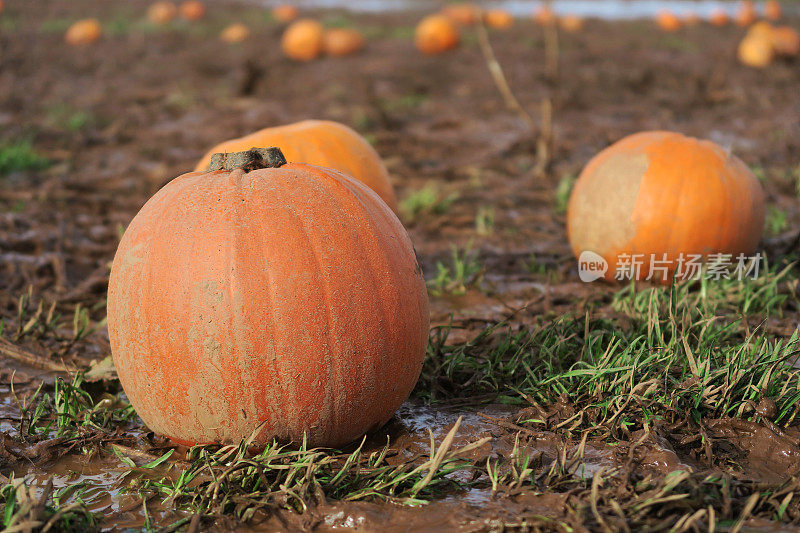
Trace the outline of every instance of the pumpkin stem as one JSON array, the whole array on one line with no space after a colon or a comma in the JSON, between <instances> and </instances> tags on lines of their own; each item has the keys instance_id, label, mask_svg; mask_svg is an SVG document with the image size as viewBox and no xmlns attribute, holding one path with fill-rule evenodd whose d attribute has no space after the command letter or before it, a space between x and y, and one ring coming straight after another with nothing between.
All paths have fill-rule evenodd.
<instances>
[{"instance_id":1,"label":"pumpkin stem","mask_svg":"<svg viewBox=\"0 0 800 533\"><path fill-rule=\"evenodd\" d=\"M279 148L275 147L267 148L254 148L245 151L230 153L216 153L212 155L209 166L208 172L222 170L231 171L237 169L241 169L246 172L267 168L279 168L287 163L285 157Z\"/></svg>"}]
</instances>

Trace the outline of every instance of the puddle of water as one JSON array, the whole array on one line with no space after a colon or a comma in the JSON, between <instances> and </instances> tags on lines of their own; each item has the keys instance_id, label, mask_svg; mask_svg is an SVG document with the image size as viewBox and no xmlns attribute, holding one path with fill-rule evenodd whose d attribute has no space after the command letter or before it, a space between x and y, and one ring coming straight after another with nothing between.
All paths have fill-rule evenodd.
<instances>
[{"instance_id":1,"label":"puddle of water","mask_svg":"<svg viewBox=\"0 0 800 533\"><path fill-rule=\"evenodd\" d=\"M558 14L569 14L606 19L626 19L651 18L660 11L667 10L679 15L693 13L705 18L719 9L733 16L738 8L738 2L717 0L561 0L553 2L553 10ZM432 11L438 9L443 2L435 2L423 0L361 0L354 2L347 0L300 0L294 3L302 8L327 9L344 9L348 11L374 13L412 11ZM528 17L545 2L526 0L498 0L492 1L473 2L483 7L502 8L519 17ZM279 0L257 0L258 3L269 6L284 3ZM784 11L797 12L797 6L785 6ZM758 8L763 10L763 3L758 3Z\"/></svg>"}]
</instances>

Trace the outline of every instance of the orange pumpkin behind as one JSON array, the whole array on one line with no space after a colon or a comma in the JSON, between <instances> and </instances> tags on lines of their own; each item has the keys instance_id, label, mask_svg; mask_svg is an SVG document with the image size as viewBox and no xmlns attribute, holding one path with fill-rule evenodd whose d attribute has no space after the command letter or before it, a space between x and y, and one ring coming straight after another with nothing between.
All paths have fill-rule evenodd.
<instances>
[{"instance_id":1,"label":"orange pumpkin behind","mask_svg":"<svg viewBox=\"0 0 800 533\"><path fill-rule=\"evenodd\" d=\"M83 19L72 24L67 30L65 34L65 42L73 46L79 46L91 44L97 42L102 35L101 25L97 19Z\"/></svg>"},{"instance_id":2,"label":"orange pumpkin behind","mask_svg":"<svg viewBox=\"0 0 800 533\"><path fill-rule=\"evenodd\" d=\"M301 163L282 164L279 157L270 154L267 166L258 159L226 158L222 170L188 173L173 180L150 199L127 227L114 259L108 289L108 327L113 359L122 385L137 413L151 430L182 444L208 443L237 444L255 433L253 444L262 447L275 440L336 448L384 425L413 389L421 370L430 333L426 288L410 239L397 217L366 186L334 170Z\"/></svg>"},{"instance_id":3,"label":"orange pumpkin behind","mask_svg":"<svg viewBox=\"0 0 800 533\"><path fill-rule=\"evenodd\" d=\"M547 6L541 6L535 11L533 15L533 19L535 23L541 26L547 26L554 25L557 19L555 13Z\"/></svg>"},{"instance_id":4,"label":"orange pumpkin behind","mask_svg":"<svg viewBox=\"0 0 800 533\"><path fill-rule=\"evenodd\" d=\"M641 254L643 262L637 279L645 279L649 274L651 253L658 260L664 259L669 273L664 282L690 274L686 271L676 273L681 255L699 254L705 257L712 253L750 254L755 251L763 229L765 208L762 186L744 163L712 142L694 139L677 133L656 131L640 133L624 138L598 154L585 167L577 181L570 197L567 216L568 234L575 257L586 251L597 253L609 263L605 279L614 279L619 261L627 255Z\"/></svg>"},{"instance_id":5,"label":"orange pumpkin behind","mask_svg":"<svg viewBox=\"0 0 800 533\"><path fill-rule=\"evenodd\" d=\"M772 42L770 37L758 33L749 35L742 39L737 49L737 57L741 63L747 66L755 68L765 68L771 63L774 57L774 51Z\"/></svg>"},{"instance_id":6,"label":"orange pumpkin behind","mask_svg":"<svg viewBox=\"0 0 800 533\"><path fill-rule=\"evenodd\" d=\"M240 23L235 23L224 28L220 34L220 39L224 42L230 44L239 43L244 41L249 37L250 31L248 27Z\"/></svg>"},{"instance_id":7,"label":"orange pumpkin behind","mask_svg":"<svg viewBox=\"0 0 800 533\"><path fill-rule=\"evenodd\" d=\"M443 7L440 12L443 15L449 18L458 24L464 26L474 25L478 20L480 16L480 10L474 5L466 3L457 3L455 4L449 4Z\"/></svg>"},{"instance_id":8,"label":"orange pumpkin behind","mask_svg":"<svg viewBox=\"0 0 800 533\"><path fill-rule=\"evenodd\" d=\"M559 24L562 30L566 31L568 33L576 33L580 32L583 28L585 24L584 19L577 15L571 14L559 17Z\"/></svg>"},{"instance_id":9,"label":"orange pumpkin behind","mask_svg":"<svg viewBox=\"0 0 800 533\"><path fill-rule=\"evenodd\" d=\"M514 22L513 16L505 10L493 9L485 12L483 17L486 24L488 27L496 29L507 29L513 26Z\"/></svg>"},{"instance_id":10,"label":"orange pumpkin behind","mask_svg":"<svg viewBox=\"0 0 800 533\"><path fill-rule=\"evenodd\" d=\"M746 27L754 23L757 19L757 14L754 3L750 0L744 0L741 4L737 12L736 19L737 24L742 27Z\"/></svg>"},{"instance_id":11,"label":"orange pumpkin behind","mask_svg":"<svg viewBox=\"0 0 800 533\"><path fill-rule=\"evenodd\" d=\"M300 19L290 24L285 31L281 40L281 46L285 55L291 59L298 61L309 61L318 57L323 52L323 41L324 29L320 23L312 19Z\"/></svg>"},{"instance_id":12,"label":"orange pumpkin behind","mask_svg":"<svg viewBox=\"0 0 800 533\"><path fill-rule=\"evenodd\" d=\"M776 54L787 57L797 57L800 53L800 35L794 28L787 26L779 26L772 29L771 42Z\"/></svg>"},{"instance_id":13,"label":"orange pumpkin behind","mask_svg":"<svg viewBox=\"0 0 800 533\"><path fill-rule=\"evenodd\" d=\"M460 38L458 29L450 19L441 15L431 15L424 18L418 25L415 31L415 36L414 41L417 48L425 54L432 55L438 54L453 49L458 45Z\"/></svg>"},{"instance_id":14,"label":"orange pumpkin behind","mask_svg":"<svg viewBox=\"0 0 800 533\"><path fill-rule=\"evenodd\" d=\"M728 25L730 22L730 17L725 11L721 9L716 9L710 16L709 21L713 26L722 27Z\"/></svg>"},{"instance_id":15,"label":"orange pumpkin behind","mask_svg":"<svg viewBox=\"0 0 800 533\"><path fill-rule=\"evenodd\" d=\"M397 211L397 202L388 172L379 155L365 139L349 127L332 121L307 120L283 126L266 128L246 136L221 143L209 150L195 167L195 171L202 171L208 168L211 157L214 153L242 151L254 147L280 146L289 160L331 168L349 175L366 185L382 198L393 211Z\"/></svg>"}]
</instances>

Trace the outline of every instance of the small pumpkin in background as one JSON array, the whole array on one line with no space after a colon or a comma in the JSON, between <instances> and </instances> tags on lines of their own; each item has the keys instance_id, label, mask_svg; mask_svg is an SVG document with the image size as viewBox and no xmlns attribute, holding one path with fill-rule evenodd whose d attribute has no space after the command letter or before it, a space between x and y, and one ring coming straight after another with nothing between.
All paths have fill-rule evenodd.
<instances>
[{"instance_id":1,"label":"small pumpkin in background","mask_svg":"<svg viewBox=\"0 0 800 533\"><path fill-rule=\"evenodd\" d=\"M77 46L92 44L98 41L102 35L102 29L98 20L92 18L77 21L68 28L65 34L65 42L70 45Z\"/></svg>"},{"instance_id":2,"label":"small pumpkin in background","mask_svg":"<svg viewBox=\"0 0 800 533\"><path fill-rule=\"evenodd\" d=\"M742 161L714 143L671 132L653 131L628 136L602 151L589 162L577 180L568 204L567 223L569 240L576 258L584 252L595 252L608 262L605 279L614 280L619 259L642 253L644 262L637 279L645 279L650 273L650 260L653 255L669 273L656 281L669 282L673 277L680 278L690 273L677 271L681 255L699 254L705 257L715 253L753 254L763 231L765 210L763 190L758 180Z\"/></svg>"},{"instance_id":3,"label":"small pumpkin in background","mask_svg":"<svg viewBox=\"0 0 800 533\"><path fill-rule=\"evenodd\" d=\"M195 21L200 20L205 17L206 11L205 5L200 0L187 0L181 4L179 9L181 17L189 21Z\"/></svg>"},{"instance_id":4,"label":"small pumpkin in background","mask_svg":"<svg viewBox=\"0 0 800 533\"><path fill-rule=\"evenodd\" d=\"M719 27L727 26L730 22L730 17L724 10L720 9L715 9L711 14L709 18L709 22L714 26Z\"/></svg>"},{"instance_id":5,"label":"small pumpkin in background","mask_svg":"<svg viewBox=\"0 0 800 533\"><path fill-rule=\"evenodd\" d=\"M274 19L279 22L286 23L290 22L296 19L299 15L299 10L296 6L289 4L283 4L274 7L271 11L271 13Z\"/></svg>"},{"instance_id":6,"label":"small pumpkin in background","mask_svg":"<svg viewBox=\"0 0 800 533\"><path fill-rule=\"evenodd\" d=\"M326 30L323 37L323 51L328 55L338 57L350 55L362 50L364 46L364 39L361 33L355 29L347 28L333 28L335 29Z\"/></svg>"},{"instance_id":7,"label":"small pumpkin in background","mask_svg":"<svg viewBox=\"0 0 800 533\"><path fill-rule=\"evenodd\" d=\"M158 191L133 219L122 238L111 269L108 294L108 327L113 359L121 384L137 413L151 430L181 444L236 444L252 435L254 446L264 447L274 440L337 448L383 426L410 394L420 374L428 343L429 319L426 287L410 240L400 221L368 187L335 170L301 163L287 163L278 149L256 150L238 154L218 154L213 170L183 174Z\"/></svg>"},{"instance_id":8,"label":"small pumpkin in background","mask_svg":"<svg viewBox=\"0 0 800 533\"><path fill-rule=\"evenodd\" d=\"M745 36L740 42L737 49L737 57L741 63L747 66L755 68L765 68L774 60L774 50L770 38L759 34Z\"/></svg>"},{"instance_id":9,"label":"small pumpkin in background","mask_svg":"<svg viewBox=\"0 0 800 533\"><path fill-rule=\"evenodd\" d=\"M415 45L423 54L434 55L448 51L458 46L460 40L459 31L451 19L442 15L433 14L426 17L420 21L416 28L414 40Z\"/></svg>"},{"instance_id":10,"label":"small pumpkin in background","mask_svg":"<svg viewBox=\"0 0 800 533\"><path fill-rule=\"evenodd\" d=\"M546 26L555 25L557 18L553 11L547 6L541 6L535 11L533 15L533 19L535 23L541 26Z\"/></svg>"},{"instance_id":11,"label":"small pumpkin in background","mask_svg":"<svg viewBox=\"0 0 800 533\"><path fill-rule=\"evenodd\" d=\"M739 26L744 27L750 26L752 24L757 20L757 12L754 3L750 0L744 0L741 4L736 15L736 22Z\"/></svg>"},{"instance_id":12,"label":"small pumpkin in background","mask_svg":"<svg viewBox=\"0 0 800 533\"><path fill-rule=\"evenodd\" d=\"M792 27L786 26L773 27L771 38L772 45L776 54L786 57L797 57L800 53L800 33Z\"/></svg>"},{"instance_id":13,"label":"small pumpkin in background","mask_svg":"<svg viewBox=\"0 0 800 533\"><path fill-rule=\"evenodd\" d=\"M583 18L577 15L571 14L561 16L558 20L560 28L568 33L577 33L583 30L585 23Z\"/></svg>"},{"instance_id":14,"label":"small pumpkin in background","mask_svg":"<svg viewBox=\"0 0 800 533\"><path fill-rule=\"evenodd\" d=\"M393 211L397 212L397 202L387 169L375 149L361 136L349 127L333 121L307 120L288 125L266 128L245 136L220 143L207 152L195 167L195 172L207 169L214 153L238 152L253 147L261 147L280 146L285 154L291 161L311 164L334 169L351 176L366 185L376 193Z\"/></svg>"},{"instance_id":15,"label":"small pumpkin in background","mask_svg":"<svg viewBox=\"0 0 800 533\"><path fill-rule=\"evenodd\" d=\"M764 13L766 18L770 20L775 21L779 20L782 16L782 9L780 3L776 0L767 0L764 6Z\"/></svg>"},{"instance_id":16,"label":"small pumpkin in background","mask_svg":"<svg viewBox=\"0 0 800 533\"><path fill-rule=\"evenodd\" d=\"M440 14L444 15L459 25L466 26L474 25L479 19L480 15L480 10L475 5L467 3L458 3L454 4L449 4L445 6L440 10Z\"/></svg>"},{"instance_id":17,"label":"small pumpkin in background","mask_svg":"<svg viewBox=\"0 0 800 533\"><path fill-rule=\"evenodd\" d=\"M320 23L312 19L301 19L292 23L288 26L283 34L281 41L281 47L285 55L289 58L298 61L309 61L318 57L323 52L323 44L324 28Z\"/></svg>"},{"instance_id":18,"label":"small pumpkin in background","mask_svg":"<svg viewBox=\"0 0 800 533\"><path fill-rule=\"evenodd\" d=\"M514 18L509 12L499 9L492 9L485 12L483 16L484 21L489 28L500 29L507 29L512 27L514 23Z\"/></svg>"},{"instance_id":19,"label":"small pumpkin in background","mask_svg":"<svg viewBox=\"0 0 800 533\"><path fill-rule=\"evenodd\" d=\"M220 38L224 43L233 44L242 42L248 38L250 34L250 31L248 27L241 23L234 23L223 29L220 34Z\"/></svg>"},{"instance_id":20,"label":"small pumpkin in background","mask_svg":"<svg viewBox=\"0 0 800 533\"><path fill-rule=\"evenodd\" d=\"M679 17L678 17L673 13L669 11L660 11L656 17L656 23L660 29L666 32L675 32L681 29L683 25Z\"/></svg>"},{"instance_id":21,"label":"small pumpkin in background","mask_svg":"<svg viewBox=\"0 0 800 533\"><path fill-rule=\"evenodd\" d=\"M147 11L147 17L150 22L157 25L163 25L172 21L178 15L178 9L173 2L165 1L159 1L150 6Z\"/></svg>"}]
</instances>

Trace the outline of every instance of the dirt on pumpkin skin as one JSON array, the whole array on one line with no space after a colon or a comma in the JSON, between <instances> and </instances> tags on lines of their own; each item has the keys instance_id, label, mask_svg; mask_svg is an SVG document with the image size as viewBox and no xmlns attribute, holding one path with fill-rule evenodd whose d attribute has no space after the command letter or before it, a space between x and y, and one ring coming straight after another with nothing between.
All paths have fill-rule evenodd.
<instances>
[{"instance_id":1,"label":"dirt on pumpkin skin","mask_svg":"<svg viewBox=\"0 0 800 533\"><path fill-rule=\"evenodd\" d=\"M552 100L554 138L551 163L544 177L535 176L535 140L498 96L471 29L464 30L462 47L444 56L426 57L414 51L410 34L421 13L371 15L324 11L313 14L332 25L351 24L367 35L367 48L358 55L297 64L281 57L278 41L282 28L251 3L208 2L208 17L200 23L177 22L160 29L142 21L149 1L8 0L0 21L0 146L28 139L48 168L0 173L0 320L5 321L0 350L0 481L14 473L41 491L85 482L108 490L93 489L81 496L90 510L102 514L101 529L143 527L146 518L141 501L122 490L130 480L113 447L140 463L170 448L134 419L114 432L87 432L79 439L22 441L19 432L21 404L44 381L51 388L56 376L86 368L110 354L103 318L109 268L122 230L149 197L172 178L190 170L211 145L264 127L316 117L350 124L371 141L386 162L401 202L430 185L443 203L415 213L407 208L402 214L428 279L436 278L437 263L449 261L452 247L472 250L481 261L472 286L431 298L432 324L453 326L448 342L462 342L499 320L518 327L590 308L613 315L608 305L617 287L578 281L557 199L559 181L576 174L593 154L624 135L648 129L670 129L719 142L763 174L768 203L786 217L762 241L763 250L774 258L798 252L800 213L795 184L800 146L800 112L797 101L800 62L780 61L762 72L745 68L735 62L735 46L744 31L735 27L709 29L705 24L670 35L655 32L650 21L589 21L583 33L562 35L558 79L545 77L542 30L520 20L512 30L491 33L492 44L519 99L538 122L542 100ZM525 449L543 473L540 487L455 490L420 508L370 501L340 502L320 496L303 515L286 511L256 515L247 527L255 531L281 530L482 531L508 526L559 530L553 519L589 531L575 510L594 497L613 531L613 498L623 500L632 488L679 470L700 487L707 476L723 476L740 484L724 500L737 512L745 508L749 487L790 483L800 475L800 432L735 419L707 420L702 428L656 426L621 436L613 447L603 440L519 428L526 414L520 407L486 404L482 398L461 398L458 402L430 407L414 398L365 447L378 451L389 435L393 461L418 460L430 450L430 431L439 443L461 414L465 417L453 445L460 446L487 436L490 440L467 457L475 465ZM43 323L50 312L70 318L73 313L100 327L87 336L71 339L71 323L19 336L18 306L27 295L47 303L38 316ZM68 21L98 16L107 34L97 46L70 48L61 44ZM236 46L222 45L216 36L227 23L244 20L251 26L251 38ZM796 309L763 324L771 336L789 337L800 319ZM187 516L149 501L146 516L161 526ZM220 530L243 528L233 517L202 525ZM763 512L743 525L767 528ZM114 386L99 380L96 394L113 393ZM590 478L599 472L605 484L593 489ZM569 405L547 406L551 414Z\"/></svg>"}]
</instances>

